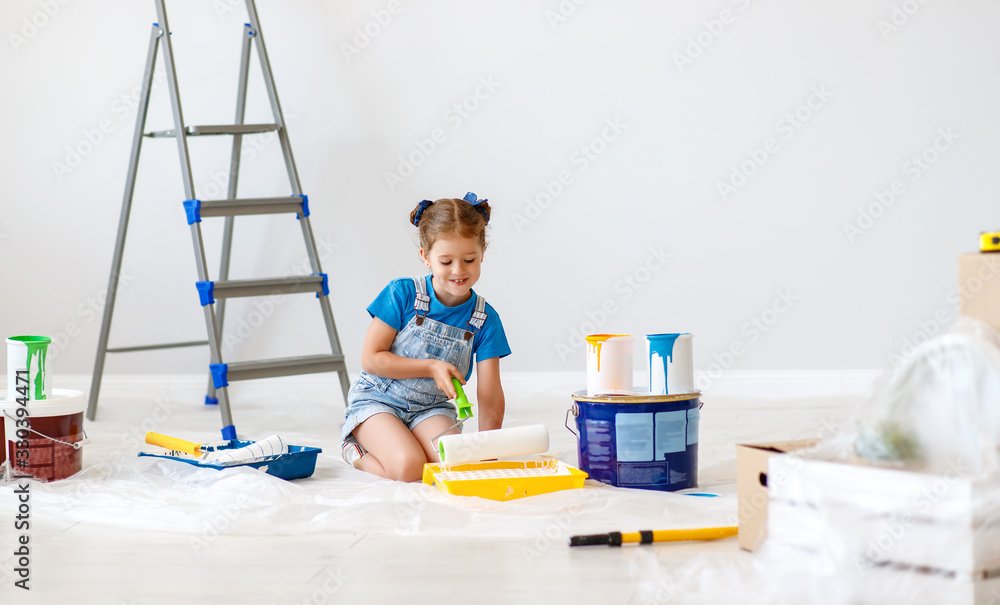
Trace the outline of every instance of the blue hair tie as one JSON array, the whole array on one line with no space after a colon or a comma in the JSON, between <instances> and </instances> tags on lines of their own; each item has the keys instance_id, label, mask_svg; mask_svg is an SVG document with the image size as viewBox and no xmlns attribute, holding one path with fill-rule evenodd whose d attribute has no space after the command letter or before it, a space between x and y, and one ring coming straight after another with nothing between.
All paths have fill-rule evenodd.
<instances>
[{"instance_id":1,"label":"blue hair tie","mask_svg":"<svg viewBox=\"0 0 1000 605\"><path fill-rule=\"evenodd\" d=\"M433 201L429 200L423 200L418 204L418 208L413 218L412 222L414 226L418 226L421 219L423 213L429 206L433 204Z\"/></svg>"},{"instance_id":2,"label":"blue hair tie","mask_svg":"<svg viewBox=\"0 0 1000 605\"><path fill-rule=\"evenodd\" d=\"M489 200L485 199L479 200L474 192L468 192L463 199L472 205L478 212L484 216L487 225L489 221L489 214L486 209L486 208L481 205L485 203Z\"/></svg>"}]
</instances>

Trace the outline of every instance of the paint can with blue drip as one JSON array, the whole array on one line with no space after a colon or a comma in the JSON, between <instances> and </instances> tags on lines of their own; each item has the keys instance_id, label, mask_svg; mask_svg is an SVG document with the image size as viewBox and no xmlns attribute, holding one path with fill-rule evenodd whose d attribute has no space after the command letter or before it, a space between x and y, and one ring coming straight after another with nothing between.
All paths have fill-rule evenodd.
<instances>
[{"instance_id":1,"label":"paint can with blue drip","mask_svg":"<svg viewBox=\"0 0 1000 605\"><path fill-rule=\"evenodd\" d=\"M688 333L665 333L646 335L649 395L675 395L695 392L694 384L692 334Z\"/></svg>"}]
</instances>

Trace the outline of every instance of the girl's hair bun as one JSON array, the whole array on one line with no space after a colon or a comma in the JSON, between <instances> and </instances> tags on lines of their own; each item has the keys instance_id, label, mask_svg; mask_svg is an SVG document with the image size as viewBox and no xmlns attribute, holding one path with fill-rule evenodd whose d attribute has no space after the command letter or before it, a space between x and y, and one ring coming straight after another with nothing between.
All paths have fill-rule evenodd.
<instances>
[{"instance_id":1,"label":"girl's hair bun","mask_svg":"<svg viewBox=\"0 0 1000 605\"><path fill-rule=\"evenodd\" d=\"M414 226L418 226L421 218L424 212L428 207L435 202L428 200L422 200L417 206L410 214L410 221Z\"/></svg>"}]
</instances>

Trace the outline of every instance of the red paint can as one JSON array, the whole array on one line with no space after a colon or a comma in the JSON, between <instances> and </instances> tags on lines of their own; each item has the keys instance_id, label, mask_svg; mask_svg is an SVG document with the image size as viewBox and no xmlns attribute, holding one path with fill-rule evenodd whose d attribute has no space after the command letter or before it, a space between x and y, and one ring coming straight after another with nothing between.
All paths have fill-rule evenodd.
<instances>
[{"instance_id":1,"label":"red paint can","mask_svg":"<svg viewBox=\"0 0 1000 605\"><path fill-rule=\"evenodd\" d=\"M28 475L43 481L52 481L67 478L82 469L82 448L86 438L83 426L83 413L87 405L84 392L66 389L53 389L52 396L43 400L29 400L26 405L19 404L16 399L0 398L0 432L4 437L3 446L0 450L0 463L11 459L15 474ZM27 418L28 426L17 426L18 418ZM25 410L19 413L18 408Z\"/></svg>"}]
</instances>

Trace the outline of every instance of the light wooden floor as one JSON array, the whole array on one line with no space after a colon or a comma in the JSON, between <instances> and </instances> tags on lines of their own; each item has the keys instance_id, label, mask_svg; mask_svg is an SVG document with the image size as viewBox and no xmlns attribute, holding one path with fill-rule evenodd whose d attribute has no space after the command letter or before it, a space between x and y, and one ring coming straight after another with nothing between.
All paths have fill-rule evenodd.
<instances>
[{"instance_id":1,"label":"light wooden floor","mask_svg":"<svg viewBox=\"0 0 1000 605\"><path fill-rule=\"evenodd\" d=\"M568 549L566 537L578 533L667 529L670 521L684 527L699 523L716 524L735 517L735 443L813 436L846 417L855 397L772 400L706 397L701 421L700 490L721 494L710 499L589 485L584 489L509 503L480 503L372 478L342 464L337 441L343 408L332 381L297 390L280 381L258 381L233 388L234 412L240 435L258 439L276 431L290 436L291 443L324 447L314 478L295 482L287 504L280 500L266 526L255 526L246 518L218 524L210 531L197 531L198 523L156 522L170 517L170 502L138 501L135 508L113 494L61 493L56 483L37 488L31 528L30 593L13 587L17 534L13 526L12 485L0 488L0 604L41 603L138 605L157 603L321 604L326 603L685 603L670 574L700 556L711 566L752 557L738 549L734 538L708 543L683 543L642 547ZM197 404L201 381L161 381L158 385L112 389L102 399L98 420L86 426L92 442L85 447L85 469L105 468L116 454L133 464L135 438L148 429L198 441L218 438L218 411ZM571 395L579 386L523 377L506 383L507 427L544 422L551 434L551 452L576 465L575 438L562 426ZM399 490L420 495L429 503L424 509L400 512ZM99 520L103 501L111 518ZM382 505L395 497L395 511ZM186 510L200 515L197 503Z\"/></svg>"}]
</instances>

